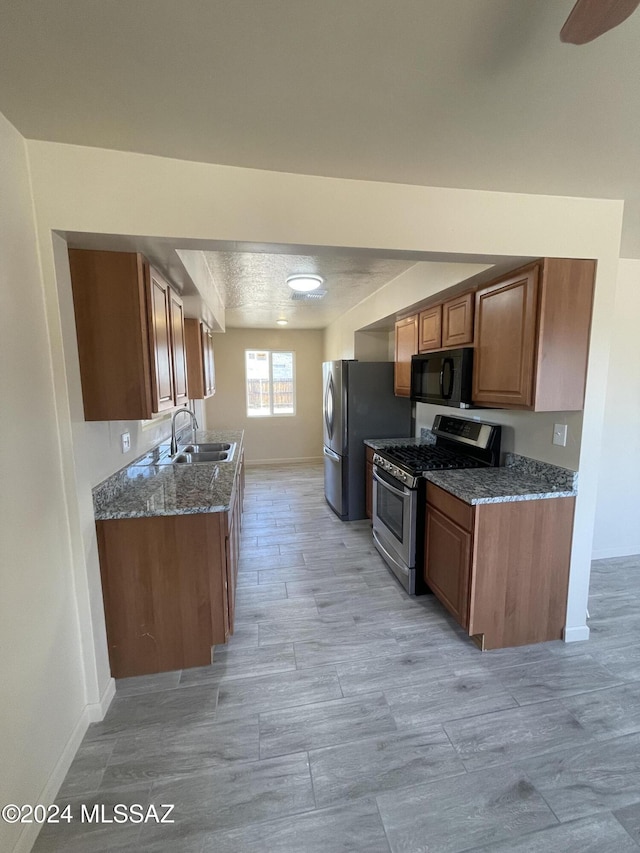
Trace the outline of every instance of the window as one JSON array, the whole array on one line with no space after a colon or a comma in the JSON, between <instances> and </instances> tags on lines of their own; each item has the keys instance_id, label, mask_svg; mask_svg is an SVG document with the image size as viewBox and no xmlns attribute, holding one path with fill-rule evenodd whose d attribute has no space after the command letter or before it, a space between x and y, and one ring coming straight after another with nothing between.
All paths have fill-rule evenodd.
<instances>
[{"instance_id":1,"label":"window","mask_svg":"<svg viewBox=\"0 0 640 853\"><path fill-rule=\"evenodd\" d=\"M294 352L288 352L257 350L246 350L245 355L247 412L248 417L263 417L295 414L295 399Z\"/></svg>"}]
</instances>

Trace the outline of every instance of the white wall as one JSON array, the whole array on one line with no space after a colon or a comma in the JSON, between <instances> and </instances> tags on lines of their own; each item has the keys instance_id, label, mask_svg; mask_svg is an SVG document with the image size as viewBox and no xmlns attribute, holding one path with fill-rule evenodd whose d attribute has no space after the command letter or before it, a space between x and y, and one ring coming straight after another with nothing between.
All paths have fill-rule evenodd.
<instances>
[{"instance_id":1,"label":"white wall","mask_svg":"<svg viewBox=\"0 0 640 853\"><path fill-rule=\"evenodd\" d=\"M210 428L245 429L245 457L248 462L269 462L322 459L322 382L323 332L318 330L240 329L228 329L224 335L214 335L214 353L216 368L216 394L206 401L207 421ZM248 418L246 412L244 359L246 349L286 350L295 352L296 415L265 418Z\"/></svg>"},{"instance_id":2,"label":"white wall","mask_svg":"<svg viewBox=\"0 0 640 853\"><path fill-rule=\"evenodd\" d=\"M640 316L640 260L620 260L613 319L615 334L612 343L606 399L605 432L598 484L598 495L593 544L593 558L640 554L640 337L638 331L638 320Z\"/></svg>"},{"instance_id":3,"label":"white wall","mask_svg":"<svg viewBox=\"0 0 640 853\"><path fill-rule=\"evenodd\" d=\"M95 559L95 534L91 529L90 489L97 473L85 461L76 461L78 432L72 334L59 295L65 291L63 241L52 240L53 230L157 237L401 250L476 255L595 257L598 261L591 354L580 459L581 489L577 504L568 617L569 637L586 637L585 619L597 476L622 209L621 202L445 189L304 176L179 161L156 157L35 141L27 142L49 338L43 325L41 305L33 316L41 319L29 339L29 352L51 359L75 588L66 592L63 624L58 628L67 644L73 627L67 611L75 593L87 680L85 697L78 688L78 633L63 657L55 655L54 668L60 684L72 683L64 698L66 709L80 715L87 697L100 702L106 655L103 626L96 615L100 594ZM354 330L360 326L347 318L327 331L327 347L334 357L351 356ZM21 363L22 341L15 341L14 375L4 400L37 382L38 374ZM12 529L16 564L40 563L38 556L55 563L56 545L33 557L33 538L18 540ZM37 277L12 256L3 260L13 287L37 289ZM16 672L31 685L38 680L43 667L26 650L16 656ZM87 429L96 452L114 453L114 432ZM23 485L32 502L42 494L40 471L30 470ZM12 209L4 228L8 252L27 238L15 239L16 214ZM42 417L37 432L45 458L55 427ZM33 743L41 704L22 713ZM39 793L31 775L23 799L34 801ZM46 395L26 399L24 407L49 405ZM59 489L51 496L46 486L55 514L63 504ZM26 189L9 194L24 209ZM23 765L43 751L29 749L21 757ZM438 289L447 286L447 270L438 275ZM45 776L48 768L46 748L39 772ZM370 310L371 319L391 311ZM460 270L449 272L458 281ZM46 738L50 756L54 745ZM7 167L13 177L15 163ZM57 589L51 600L59 601Z\"/></svg>"},{"instance_id":4,"label":"white wall","mask_svg":"<svg viewBox=\"0 0 640 853\"><path fill-rule=\"evenodd\" d=\"M0 114L0 365L0 398L3 402L2 437L0 443L0 634L2 699L0 706L0 804L47 802L55 793L87 725L86 700L73 563L63 481L50 356L24 140ZM23 827L0 821L0 850L13 850ZM34 833L28 829L19 846L27 850Z\"/></svg>"}]
</instances>

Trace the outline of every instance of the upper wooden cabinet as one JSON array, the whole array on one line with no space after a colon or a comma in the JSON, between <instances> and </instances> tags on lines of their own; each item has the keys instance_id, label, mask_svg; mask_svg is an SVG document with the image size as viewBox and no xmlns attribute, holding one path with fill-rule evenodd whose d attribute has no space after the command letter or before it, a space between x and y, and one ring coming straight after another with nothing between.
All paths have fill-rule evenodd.
<instances>
[{"instance_id":1,"label":"upper wooden cabinet","mask_svg":"<svg viewBox=\"0 0 640 853\"><path fill-rule=\"evenodd\" d=\"M70 249L69 256L85 420L147 420L155 414L181 404L187 399L182 301L157 271L153 270L140 254L133 253Z\"/></svg>"},{"instance_id":2,"label":"upper wooden cabinet","mask_svg":"<svg viewBox=\"0 0 640 853\"><path fill-rule=\"evenodd\" d=\"M583 409L595 269L595 261L586 260L546 258L499 279L476 292L475 325L475 351L473 375L473 402L481 406L531 409L535 411L575 411Z\"/></svg>"},{"instance_id":3,"label":"upper wooden cabinet","mask_svg":"<svg viewBox=\"0 0 640 853\"><path fill-rule=\"evenodd\" d=\"M189 399L203 399L215 394L215 377L213 343L213 337L211 332L205 324L196 319L186 318L185 323L185 333L188 374L188 393Z\"/></svg>"},{"instance_id":4,"label":"upper wooden cabinet","mask_svg":"<svg viewBox=\"0 0 640 853\"><path fill-rule=\"evenodd\" d=\"M473 344L474 332L474 292L469 292L423 310L419 314L419 353L446 348Z\"/></svg>"},{"instance_id":5,"label":"upper wooden cabinet","mask_svg":"<svg viewBox=\"0 0 640 853\"><path fill-rule=\"evenodd\" d=\"M418 352L418 315L413 315L396 322L395 327L395 354L394 391L396 396L410 397L411 369L411 357Z\"/></svg>"},{"instance_id":6,"label":"upper wooden cabinet","mask_svg":"<svg viewBox=\"0 0 640 853\"><path fill-rule=\"evenodd\" d=\"M442 306L442 347L455 347L474 344L474 312L475 296L474 292L468 292L445 302Z\"/></svg>"},{"instance_id":7,"label":"upper wooden cabinet","mask_svg":"<svg viewBox=\"0 0 640 853\"><path fill-rule=\"evenodd\" d=\"M419 333L418 348L420 353L430 350L436 349L440 349L442 345L442 306L440 304L419 312Z\"/></svg>"},{"instance_id":8,"label":"upper wooden cabinet","mask_svg":"<svg viewBox=\"0 0 640 853\"><path fill-rule=\"evenodd\" d=\"M169 312L171 327L171 348L174 382L174 405L184 405L189 401L188 389L187 360L184 324L185 320L182 298L170 287L169 296Z\"/></svg>"}]
</instances>

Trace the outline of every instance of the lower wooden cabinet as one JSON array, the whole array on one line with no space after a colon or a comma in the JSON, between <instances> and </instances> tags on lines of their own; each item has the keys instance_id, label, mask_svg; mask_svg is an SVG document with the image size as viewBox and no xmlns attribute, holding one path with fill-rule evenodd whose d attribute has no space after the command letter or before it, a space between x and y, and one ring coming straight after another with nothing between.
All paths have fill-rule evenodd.
<instances>
[{"instance_id":1,"label":"lower wooden cabinet","mask_svg":"<svg viewBox=\"0 0 640 853\"><path fill-rule=\"evenodd\" d=\"M425 527L425 554L424 577L434 594L481 648L493 649L561 639L565 623L574 508L574 497L484 504L470 506L439 487L428 482Z\"/></svg>"},{"instance_id":2,"label":"lower wooden cabinet","mask_svg":"<svg viewBox=\"0 0 640 853\"><path fill-rule=\"evenodd\" d=\"M425 523L425 534L428 547L425 562L425 580L432 591L452 614L463 628L467 628L469 619L469 585L472 535L433 507L427 507Z\"/></svg>"},{"instance_id":3,"label":"lower wooden cabinet","mask_svg":"<svg viewBox=\"0 0 640 853\"><path fill-rule=\"evenodd\" d=\"M244 476L244 467L241 460L229 512L101 520L96 523L110 664L113 677L120 678L206 665L212 662L212 646L225 643L233 631L240 539Z\"/></svg>"},{"instance_id":4,"label":"lower wooden cabinet","mask_svg":"<svg viewBox=\"0 0 640 853\"><path fill-rule=\"evenodd\" d=\"M365 445L365 509L366 517L372 519L373 513L373 457L375 452L373 448Z\"/></svg>"},{"instance_id":5,"label":"lower wooden cabinet","mask_svg":"<svg viewBox=\"0 0 640 853\"><path fill-rule=\"evenodd\" d=\"M226 515L227 521L227 528L225 548L226 556L226 575L228 607L229 633L233 633L234 627L234 617L240 549L240 539L244 492L244 454L240 461L239 469L231 499L229 511Z\"/></svg>"}]
</instances>

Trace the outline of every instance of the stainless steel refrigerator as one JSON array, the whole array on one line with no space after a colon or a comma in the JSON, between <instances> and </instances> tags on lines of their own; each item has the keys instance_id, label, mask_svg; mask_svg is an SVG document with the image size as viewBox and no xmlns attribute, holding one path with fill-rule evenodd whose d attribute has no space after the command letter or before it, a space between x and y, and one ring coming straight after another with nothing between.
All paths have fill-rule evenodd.
<instances>
[{"instance_id":1,"label":"stainless steel refrigerator","mask_svg":"<svg viewBox=\"0 0 640 853\"><path fill-rule=\"evenodd\" d=\"M323 397L324 473L325 497L329 505L342 520L349 521L365 518L365 458L364 439L378 438L407 437L411 435L411 403L409 399L396 397L394 393L394 364L387 362L360 362L356 360L342 360L323 363Z\"/></svg>"}]
</instances>

